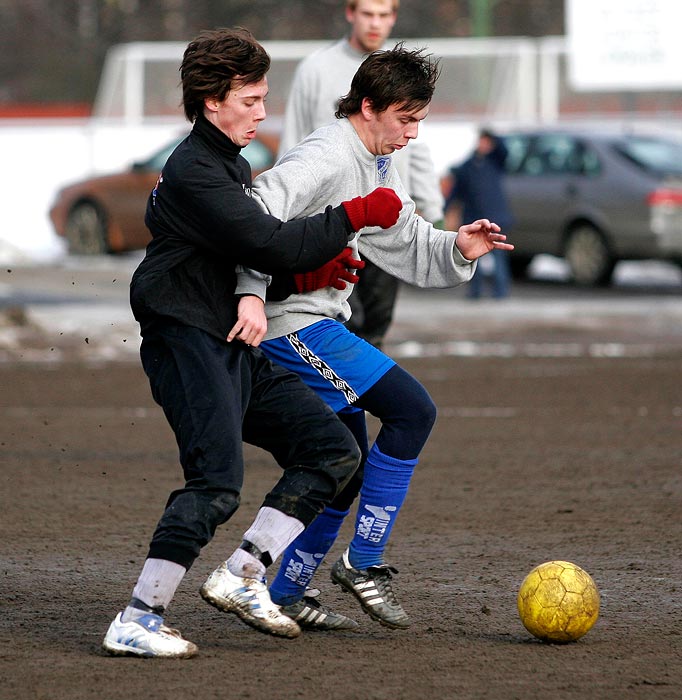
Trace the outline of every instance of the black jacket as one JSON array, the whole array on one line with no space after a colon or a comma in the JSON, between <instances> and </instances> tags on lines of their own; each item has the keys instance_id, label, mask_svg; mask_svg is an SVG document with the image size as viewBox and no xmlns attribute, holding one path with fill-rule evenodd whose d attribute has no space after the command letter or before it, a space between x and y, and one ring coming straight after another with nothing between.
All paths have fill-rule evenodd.
<instances>
[{"instance_id":1,"label":"black jacket","mask_svg":"<svg viewBox=\"0 0 682 700\"><path fill-rule=\"evenodd\" d=\"M203 117L196 121L191 132L170 156L148 201L145 222L152 235L145 257L133 275L130 293L131 307L144 336L160 324L177 323L197 327L223 340L236 321L238 298L234 295L236 282L235 265L240 264L268 274L302 272L316 269L342 251L353 231L343 206L327 209L321 214L284 223L264 212L250 196L251 170L239 147Z\"/></svg>"}]
</instances>

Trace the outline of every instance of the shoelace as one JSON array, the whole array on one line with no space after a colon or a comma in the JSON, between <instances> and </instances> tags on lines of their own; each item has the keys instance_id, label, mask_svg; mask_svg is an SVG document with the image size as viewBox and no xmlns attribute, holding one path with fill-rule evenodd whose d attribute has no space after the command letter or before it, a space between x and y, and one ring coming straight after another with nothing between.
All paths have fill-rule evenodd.
<instances>
[{"instance_id":1,"label":"shoelace","mask_svg":"<svg viewBox=\"0 0 682 700\"><path fill-rule=\"evenodd\" d=\"M398 605L395 595L392 589L391 581L394 574L398 574L398 570L388 565L373 567L368 567L367 572L375 582L382 595L387 601L393 605Z\"/></svg>"},{"instance_id":2,"label":"shoelace","mask_svg":"<svg viewBox=\"0 0 682 700\"><path fill-rule=\"evenodd\" d=\"M327 612L326 611L320 602L313 597L309 596L304 596L303 599L304 603L309 607L323 612Z\"/></svg>"},{"instance_id":3,"label":"shoelace","mask_svg":"<svg viewBox=\"0 0 682 700\"><path fill-rule=\"evenodd\" d=\"M323 605L316 599L321 593L319 589L313 588L306 588L305 593L302 599L305 604L312 608L323 611L323 612L327 612Z\"/></svg>"},{"instance_id":4,"label":"shoelace","mask_svg":"<svg viewBox=\"0 0 682 700\"><path fill-rule=\"evenodd\" d=\"M179 630L172 628L170 628L165 625L161 625L159 631L174 637L181 639L183 639L181 634Z\"/></svg>"}]
</instances>

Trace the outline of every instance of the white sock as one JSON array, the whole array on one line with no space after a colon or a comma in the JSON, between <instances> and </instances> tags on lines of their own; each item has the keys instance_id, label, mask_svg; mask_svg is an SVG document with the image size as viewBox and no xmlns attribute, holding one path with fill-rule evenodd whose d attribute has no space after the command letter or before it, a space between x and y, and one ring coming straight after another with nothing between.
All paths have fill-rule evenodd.
<instances>
[{"instance_id":1,"label":"white sock","mask_svg":"<svg viewBox=\"0 0 682 700\"><path fill-rule=\"evenodd\" d=\"M244 578L252 578L261 579L265 576L266 569L265 565L258 559L250 553L240 548L239 548L227 559L226 564L227 568L233 575Z\"/></svg>"},{"instance_id":2,"label":"white sock","mask_svg":"<svg viewBox=\"0 0 682 700\"><path fill-rule=\"evenodd\" d=\"M133 596L151 608L167 608L186 572L185 568L177 563L165 560L149 558L145 562L133 592ZM133 619L146 612L127 606L123 616L123 620Z\"/></svg>"},{"instance_id":3,"label":"white sock","mask_svg":"<svg viewBox=\"0 0 682 700\"><path fill-rule=\"evenodd\" d=\"M279 557L284 550L304 529L303 523L297 519L271 507L261 507L253 523L244 535L244 539L252 544L262 552L267 553L273 562ZM233 574L241 576L249 575L263 577L266 568L262 561L243 549L237 549L228 560L228 568Z\"/></svg>"}]
</instances>

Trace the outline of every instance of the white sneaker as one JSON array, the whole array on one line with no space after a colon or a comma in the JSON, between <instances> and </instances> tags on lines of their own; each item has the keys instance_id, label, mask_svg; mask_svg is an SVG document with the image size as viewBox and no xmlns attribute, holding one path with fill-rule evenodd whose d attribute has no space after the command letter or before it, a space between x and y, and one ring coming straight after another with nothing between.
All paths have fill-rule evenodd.
<instances>
[{"instance_id":1,"label":"white sneaker","mask_svg":"<svg viewBox=\"0 0 682 700\"><path fill-rule=\"evenodd\" d=\"M171 629L164 625L162 617L152 613L146 614L133 621L123 622L119 613L109 627L101 646L112 655L129 655L145 657L174 658L190 658L197 653L198 647L193 643L183 639L177 630Z\"/></svg>"},{"instance_id":2,"label":"white sneaker","mask_svg":"<svg viewBox=\"0 0 682 700\"><path fill-rule=\"evenodd\" d=\"M282 637L295 638L300 634L301 630L298 624L280 611L279 607L272 602L265 582L254 578L244 578L233 575L224 563L211 574L200 590L201 596L210 604L222 611L235 613L248 625L260 631Z\"/></svg>"}]
</instances>

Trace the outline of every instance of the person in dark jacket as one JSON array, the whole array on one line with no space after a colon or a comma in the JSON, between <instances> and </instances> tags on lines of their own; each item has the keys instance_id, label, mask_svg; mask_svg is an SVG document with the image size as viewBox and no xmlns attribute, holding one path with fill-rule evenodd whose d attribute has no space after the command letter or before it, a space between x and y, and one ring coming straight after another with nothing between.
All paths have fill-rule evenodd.
<instances>
[{"instance_id":1,"label":"person in dark jacket","mask_svg":"<svg viewBox=\"0 0 682 700\"><path fill-rule=\"evenodd\" d=\"M151 540L147 556L128 605L111 623L103 643L105 651L117 655L187 658L196 654L197 646L163 624L163 614L188 569L220 525L226 522L238 508L244 473L242 441L268 450L282 469L282 476L265 498L240 547L210 575L199 591L204 599L222 611L235 613L246 623L263 632L289 638L299 635L300 627L271 602L264 580L265 569L335 496L357 468L361 454L353 436L323 401L296 376L268 361L257 346L265 329L255 327L244 310L263 301L254 295L235 296L236 265L245 265L287 281L282 286L302 293L344 278L344 269L333 265L357 229L367 225L390 227L397 219L401 205L393 190L382 188L306 219L284 222L267 214L250 198L251 171L239 150L252 140L264 115L270 57L247 30L220 30L202 33L186 48L181 68L184 111L194 128L169 158L148 201L145 220L153 237L131 283L131 307L142 331L141 358L155 400L162 408L176 436L185 484L171 493Z\"/></svg>"},{"instance_id":2,"label":"person in dark jacket","mask_svg":"<svg viewBox=\"0 0 682 700\"><path fill-rule=\"evenodd\" d=\"M469 158L458 167L451 169L451 175L454 182L449 195L446 200L446 212L456 206L461 212L461 221L469 221L484 218L494 221L507 233L513 224L513 218L504 188L505 164L508 153L503 141L488 129L480 129L477 146ZM508 255L506 250L496 249L489 254L493 264L493 297L502 298L509 296L510 271ZM482 294L482 278L485 274L486 261L482 258L468 288L468 297L479 298Z\"/></svg>"}]
</instances>

